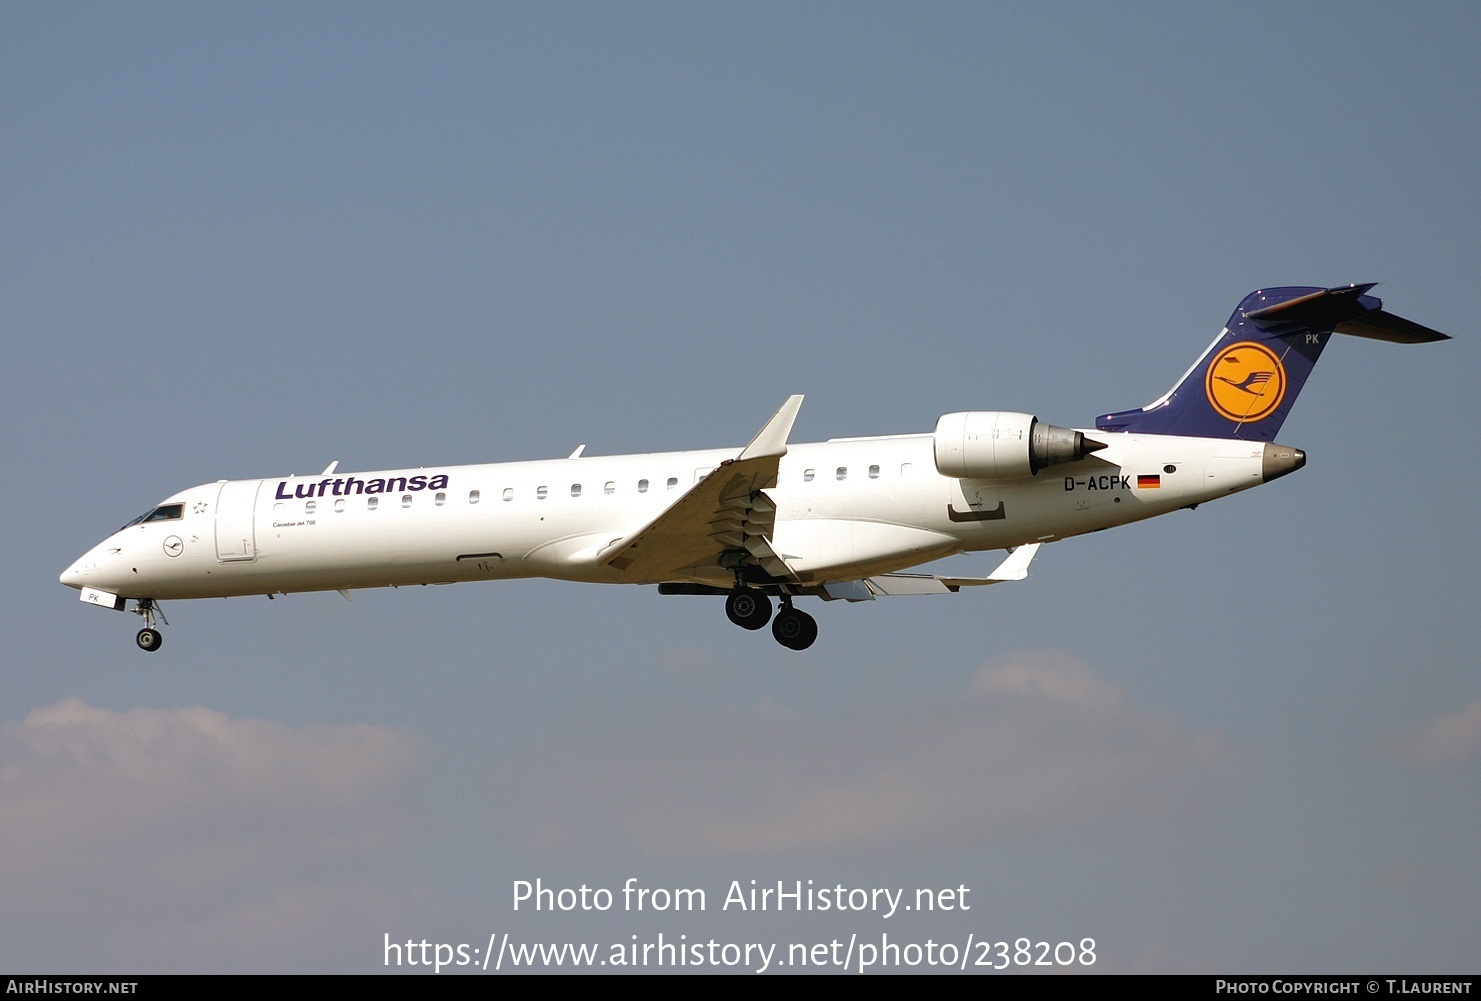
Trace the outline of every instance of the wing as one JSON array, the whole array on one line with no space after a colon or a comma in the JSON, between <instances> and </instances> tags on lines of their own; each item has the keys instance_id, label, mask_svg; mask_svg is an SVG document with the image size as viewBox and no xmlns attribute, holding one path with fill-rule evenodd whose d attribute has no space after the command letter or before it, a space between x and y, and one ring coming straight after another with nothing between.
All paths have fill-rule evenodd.
<instances>
[{"instance_id":1,"label":"wing","mask_svg":"<svg viewBox=\"0 0 1481 1001\"><path fill-rule=\"evenodd\" d=\"M979 586L1026 579L1028 567L1040 548L1039 542L1017 547L987 578L970 578L900 573L875 576L861 581L828 583L823 586L829 597L838 597L850 600L870 600L876 596L953 593L966 586Z\"/></svg>"},{"instance_id":2,"label":"wing","mask_svg":"<svg viewBox=\"0 0 1481 1001\"><path fill-rule=\"evenodd\" d=\"M967 586L979 586L1025 579L1028 575L1028 567L1040 548L1040 542L1017 546L987 578L970 578L920 574L894 573L859 579L826 581L820 584L801 584L786 586L784 590L772 587L766 589L769 593L812 594L827 600L869 601L881 596L954 593ZM719 595L727 594L731 588L691 582L669 582L658 585L660 594Z\"/></svg>"},{"instance_id":3,"label":"wing","mask_svg":"<svg viewBox=\"0 0 1481 1001\"><path fill-rule=\"evenodd\" d=\"M771 548L769 539L775 524L775 505L765 491L776 483L780 459L786 454L788 438L804 397L797 395L790 397L747 446L734 458L725 461L648 524L605 548L597 561L621 571L637 581L688 579L725 580L747 555L773 577L791 578L785 563Z\"/></svg>"}]
</instances>

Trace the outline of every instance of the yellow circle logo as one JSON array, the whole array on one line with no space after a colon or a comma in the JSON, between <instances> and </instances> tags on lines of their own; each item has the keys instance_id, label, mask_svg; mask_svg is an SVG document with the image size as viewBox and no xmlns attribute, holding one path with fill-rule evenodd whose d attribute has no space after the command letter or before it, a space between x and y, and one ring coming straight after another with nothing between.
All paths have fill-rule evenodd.
<instances>
[{"instance_id":1,"label":"yellow circle logo","mask_svg":"<svg viewBox=\"0 0 1481 1001\"><path fill-rule=\"evenodd\" d=\"M1286 388L1286 373L1279 359L1270 348L1254 342L1240 342L1225 348L1212 361L1206 369L1205 382L1207 398L1215 410L1224 417L1234 422L1253 422L1267 417L1281 404Z\"/></svg>"}]
</instances>

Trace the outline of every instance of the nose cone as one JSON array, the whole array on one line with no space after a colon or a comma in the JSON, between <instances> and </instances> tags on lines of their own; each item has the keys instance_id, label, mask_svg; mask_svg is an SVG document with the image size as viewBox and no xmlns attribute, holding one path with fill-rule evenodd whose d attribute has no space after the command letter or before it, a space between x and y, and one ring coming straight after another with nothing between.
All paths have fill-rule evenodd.
<instances>
[{"instance_id":1,"label":"nose cone","mask_svg":"<svg viewBox=\"0 0 1481 1001\"><path fill-rule=\"evenodd\" d=\"M60 574L59 580L62 584L76 589L80 589L86 586L88 574L93 565L89 556L85 556L75 562Z\"/></svg>"},{"instance_id":2,"label":"nose cone","mask_svg":"<svg viewBox=\"0 0 1481 1001\"><path fill-rule=\"evenodd\" d=\"M1263 445L1262 468L1262 480L1268 482L1302 468L1307 463L1304 451L1287 446L1271 443Z\"/></svg>"},{"instance_id":3,"label":"nose cone","mask_svg":"<svg viewBox=\"0 0 1481 1001\"><path fill-rule=\"evenodd\" d=\"M117 542L110 538L89 550L70 565L59 577L62 584L77 589L88 587L109 587L108 579L112 579L112 584L117 585L117 557L121 550Z\"/></svg>"}]
</instances>

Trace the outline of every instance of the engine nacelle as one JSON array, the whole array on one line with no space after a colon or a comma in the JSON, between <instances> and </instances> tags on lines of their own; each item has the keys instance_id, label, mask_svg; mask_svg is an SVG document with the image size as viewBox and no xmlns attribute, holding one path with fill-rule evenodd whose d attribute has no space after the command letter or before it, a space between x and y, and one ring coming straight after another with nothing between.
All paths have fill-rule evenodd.
<instances>
[{"instance_id":1,"label":"engine nacelle","mask_svg":"<svg viewBox=\"0 0 1481 1001\"><path fill-rule=\"evenodd\" d=\"M1032 476L1047 466L1076 461L1106 446L1102 443L1085 439L1084 433L1039 422L1032 414L990 411L953 413L941 416L934 433L934 453L936 468L942 475L963 479L1016 479Z\"/></svg>"}]
</instances>

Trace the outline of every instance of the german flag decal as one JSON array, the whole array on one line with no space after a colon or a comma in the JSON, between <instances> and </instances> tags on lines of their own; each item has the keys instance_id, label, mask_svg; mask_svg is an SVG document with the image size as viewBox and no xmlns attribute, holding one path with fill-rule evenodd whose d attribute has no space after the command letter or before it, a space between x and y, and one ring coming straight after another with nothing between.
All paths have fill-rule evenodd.
<instances>
[{"instance_id":1,"label":"german flag decal","mask_svg":"<svg viewBox=\"0 0 1481 1001\"><path fill-rule=\"evenodd\" d=\"M1160 488L1160 474L1139 474L1137 478L1137 489L1156 489Z\"/></svg>"}]
</instances>

